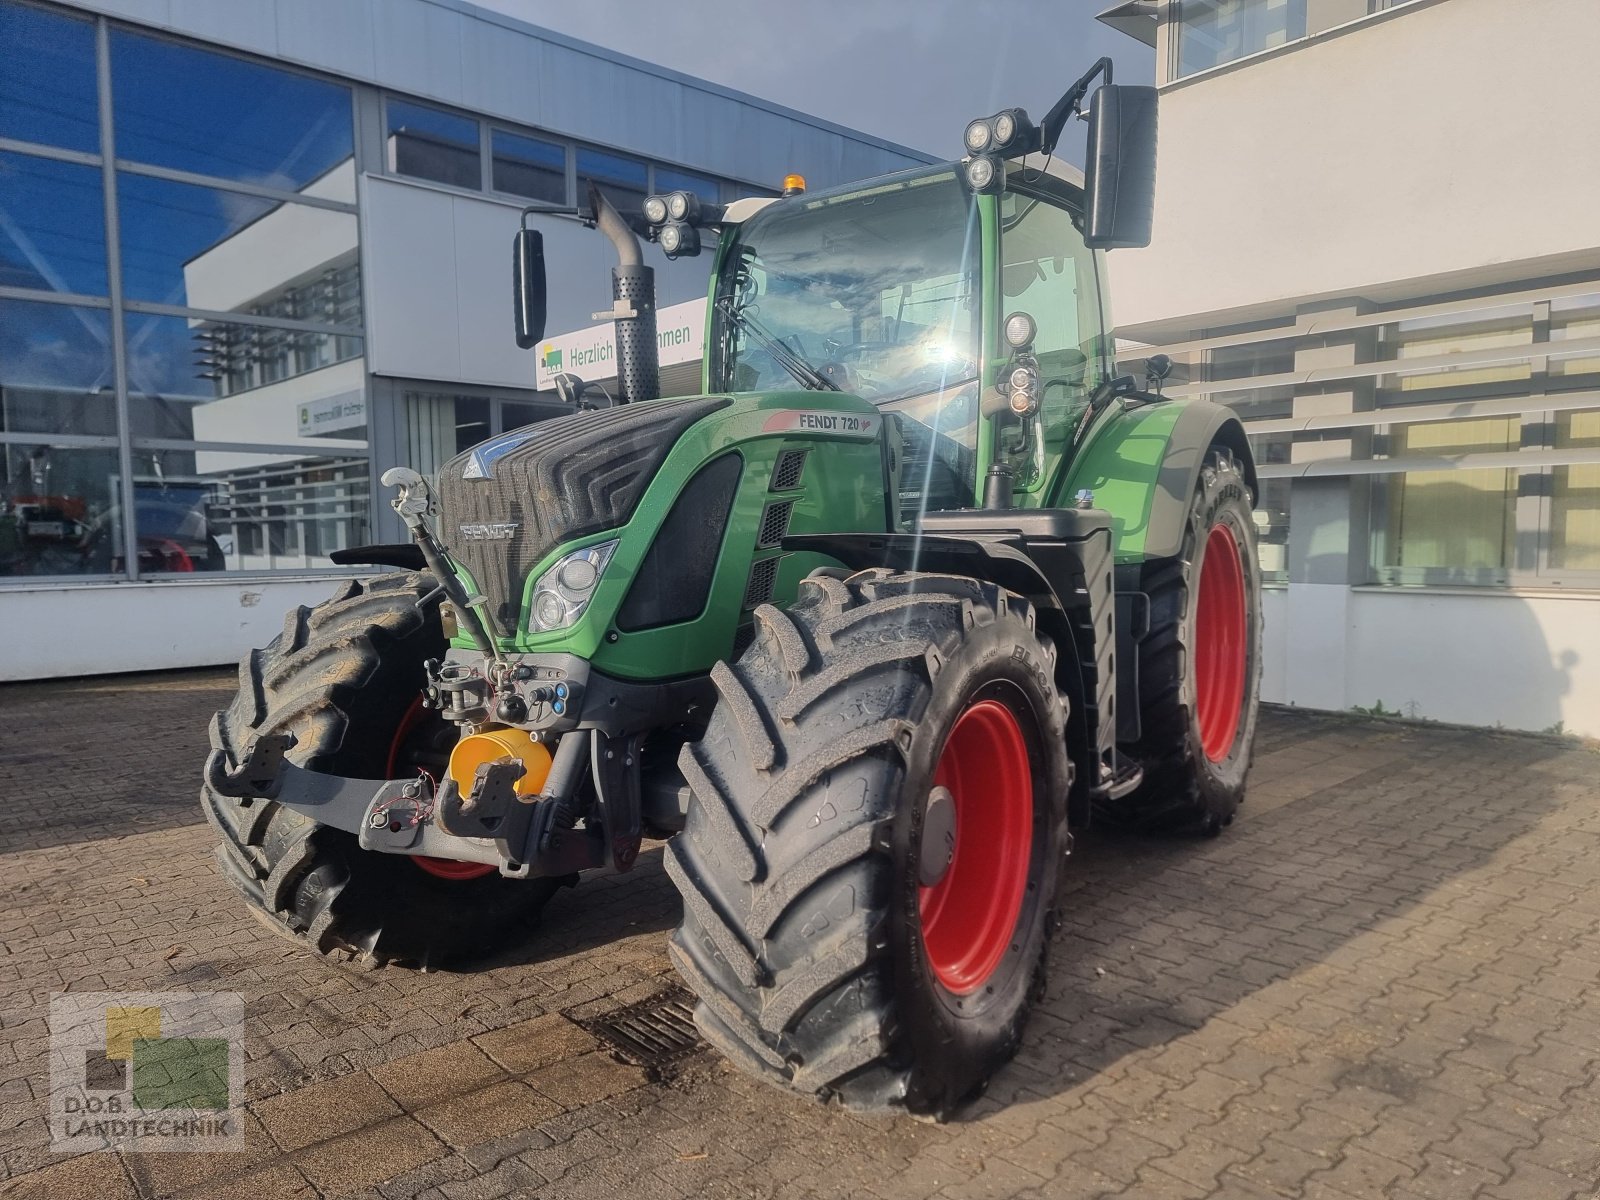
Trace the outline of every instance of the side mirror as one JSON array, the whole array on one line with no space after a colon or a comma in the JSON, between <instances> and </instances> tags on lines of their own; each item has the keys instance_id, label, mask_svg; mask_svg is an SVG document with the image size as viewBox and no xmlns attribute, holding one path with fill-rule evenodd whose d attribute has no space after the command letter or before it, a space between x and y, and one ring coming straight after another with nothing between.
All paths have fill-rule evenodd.
<instances>
[{"instance_id":1,"label":"side mirror","mask_svg":"<svg viewBox=\"0 0 1600 1200\"><path fill-rule=\"evenodd\" d=\"M1138 248L1148 246L1151 240L1156 160L1157 92L1154 87L1104 84L1094 93L1087 143L1084 191L1087 202L1085 244L1092 249Z\"/></svg>"},{"instance_id":2,"label":"side mirror","mask_svg":"<svg viewBox=\"0 0 1600 1200\"><path fill-rule=\"evenodd\" d=\"M542 233L525 227L519 229L514 238L514 307L516 343L520 349L531 349L544 338L547 310L547 291Z\"/></svg>"}]
</instances>

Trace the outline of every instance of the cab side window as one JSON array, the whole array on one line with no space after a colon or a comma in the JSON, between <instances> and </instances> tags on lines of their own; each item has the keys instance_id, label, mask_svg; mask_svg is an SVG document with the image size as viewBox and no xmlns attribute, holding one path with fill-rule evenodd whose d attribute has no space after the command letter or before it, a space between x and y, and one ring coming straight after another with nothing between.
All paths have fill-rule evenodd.
<instances>
[{"instance_id":1,"label":"cab side window","mask_svg":"<svg viewBox=\"0 0 1600 1200\"><path fill-rule=\"evenodd\" d=\"M1049 199L1009 192L1002 197L1001 274L1002 316L1021 309L1033 317L1038 329L1035 347L1043 383L1041 414L1047 442L1057 440L1087 400L1102 332L1092 254L1085 246L1070 211Z\"/></svg>"}]
</instances>

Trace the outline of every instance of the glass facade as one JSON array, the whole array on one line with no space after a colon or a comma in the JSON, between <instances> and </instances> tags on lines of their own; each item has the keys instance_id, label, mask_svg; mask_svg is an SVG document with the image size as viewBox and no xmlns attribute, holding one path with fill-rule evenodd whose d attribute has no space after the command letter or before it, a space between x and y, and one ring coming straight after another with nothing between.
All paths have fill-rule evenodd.
<instances>
[{"instance_id":1,"label":"glass facade","mask_svg":"<svg viewBox=\"0 0 1600 1200\"><path fill-rule=\"evenodd\" d=\"M0 576L163 577L192 572L325 568L328 550L369 540L370 483L351 87L13 0L0 0L0 132L13 146L0 154L0 410Z\"/></svg>"},{"instance_id":2,"label":"glass facade","mask_svg":"<svg viewBox=\"0 0 1600 1200\"><path fill-rule=\"evenodd\" d=\"M1341 337L1363 339L1351 377L1308 383L1255 383L1265 376L1294 376L1298 351L1319 349L1325 341L1262 328L1253 340L1207 352L1208 398L1231 407L1244 420L1263 479L1256 515L1265 579L1286 580L1290 536L1346 542L1347 530L1290 530L1291 501L1303 463L1315 462L1314 476L1346 476L1353 518L1366 521L1367 559L1351 565L1350 583L1398 585L1600 588L1600 279L1551 283L1551 299L1538 301L1539 281L1522 284L1508 304L1492 296L1443 301L1441 315L1426 315L1432 304L1402 310L1388 323L1376 312ZM1250 330L1216 331L1244 341ZM1297 461L1295 450L1325 442Z\"/></svg>"},{"instance_id":3,"label":"glass facade","mask_svg":"<svg viewBox=\"0 0 1600 1200\"><path fill-rule=\"evenodd\" d=\"M1173 80L1289 44L1384 11L1405 6L1414 0L1173 0L1171 55L1167 78Z\"/></svg>"},{"instance_id":4,"label":"glass facade","mask_svg":"<svg viewBox=\"0 0 1600 1200\"><path fill-rule=\"evenodd\" d=\"M372 540L374 392L381 402L378 436L423 467L493 433L566 411L517 389L460 395L447 383L392 388L368 371L358 181L367 172L522 202L580 204L581 180L593 178L632 219L649 191L688 188L715 203L773 191L304 71L34 0L0 0L0 582L66 577L127 580L189 573L330 570L329 551Z\"/></svg>"}]
</instances>

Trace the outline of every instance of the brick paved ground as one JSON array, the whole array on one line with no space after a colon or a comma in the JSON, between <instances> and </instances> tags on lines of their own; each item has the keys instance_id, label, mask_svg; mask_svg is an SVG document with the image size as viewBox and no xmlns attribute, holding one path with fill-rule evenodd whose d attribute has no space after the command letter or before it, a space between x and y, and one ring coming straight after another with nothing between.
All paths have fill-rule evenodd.
<instances>
[{"instance_id":1,"label":"brick paved ground","mask_svg":"<svg viewBox=\"0 0 1600 1200\"><path fill-rule=\"evenodd\" d=\"M1278 713L1267 717L1250 801L1239 824L1212 843L1080 838L1050 989L1017 1060L962 1119L943 1126L857 1117L808 1104L744 1079L704 1050L660 1082L612 1058L575 1022L650 996L673 979L663 946L679 905L655 850L627 878L590 880L552 903L546 930L474 974L349 973L324 966L258 925L216 873L194 796L206 718L232 685L221 672L0 687L0 785L0 1180L4 1194L106 1200L137 1196L558 1196L1179 1197L1594 1197L1600 1178L1600 755L1556 741ZM244 1155L52 1156L42 1115L46 1001L62 990L232 989L247 997L250 1118Z\"/></svg>"}]
</instances>

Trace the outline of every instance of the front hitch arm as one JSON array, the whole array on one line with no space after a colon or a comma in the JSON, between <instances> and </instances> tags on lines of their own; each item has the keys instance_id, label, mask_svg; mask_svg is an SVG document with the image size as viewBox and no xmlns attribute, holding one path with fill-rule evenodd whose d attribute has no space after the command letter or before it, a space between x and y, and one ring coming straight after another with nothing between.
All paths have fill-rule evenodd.
<instances>
[{"instance_id":1,"label":"front hitch arm","mask_svg":"<svg viewBox=\"0 0 1600 1200\"><path fill-rule=\"evenodd\" d=\"M275 801L317 822L355 835L363 849L384 853L419 855L495 865L503 876L562 875L602 865L607 852L592 831L570 828L571 821L561 819L582 786L591 735L586 729L564 734L541 796L520 796L514 787L527 768L510 756L480 765L465 796L449 776L437 787L425 773L410 779L377 780L355 779L306 770L285 757L297 740L291 732L264 734L247 745L236 766L223 749L212 750L203 770L210 789L247 805L258 799Z\"/></svg>"}]
</instances>

